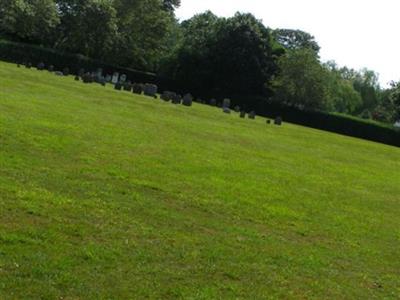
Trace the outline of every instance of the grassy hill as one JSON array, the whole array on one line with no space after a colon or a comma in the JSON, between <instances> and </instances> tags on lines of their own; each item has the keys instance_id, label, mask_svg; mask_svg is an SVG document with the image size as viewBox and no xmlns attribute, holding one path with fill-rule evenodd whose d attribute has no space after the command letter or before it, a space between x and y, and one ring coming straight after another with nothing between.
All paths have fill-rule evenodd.
<instances>
[{"instance_id":1,"label":"grassy hill","mask_svg":"<svg viewBox=\"0 0 400 300\"><path fill-rule=\"evenodd\" d=\"M299 299L396 299L400 297L400 149L392 147L288 124L281 127L266 125L264 119L240 119L237 114L226 115L216 108L195 104L189 108L94 85L85 85L68 78L0 63L0 299L125 299L142 298L161 299L276 298Z\"/></svg>"}]
</instances>

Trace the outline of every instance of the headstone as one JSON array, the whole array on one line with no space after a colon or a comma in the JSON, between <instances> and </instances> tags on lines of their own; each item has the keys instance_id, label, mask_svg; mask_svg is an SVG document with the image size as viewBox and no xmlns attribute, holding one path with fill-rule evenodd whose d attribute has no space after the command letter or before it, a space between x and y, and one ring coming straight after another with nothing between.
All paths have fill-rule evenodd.
<instances>
[{"instance_id":1,"label":"headstone","mask_svg":"<svg viewBox=\"0 0 400 300\"><path fill-rule=\"evenodd\" d=\"M182 103L185 106L192 106L193 98L191 94L189 93L185 95L184 95Z\"/></svg>"},{"instance_id":2,"label":"headstone","mask_svg":"<svg viewBox=\"0 0 400 300\"><path fill-rule=\"evenodd\" d=\"M226 97L223 101L223 108L230 108L231 102L231 100L227 98Z\"/></svg>"},{"instance_id":3,"label":"headstone","mask_svg":"<svg viewBox=\"0 0 400 300\"><path fill-rule=\"evenodd\" d=\"M49 72L53 72L54 70L54 65L49 65L48 70Z\"/></svg>"},{"instance_id":4,"label":"headstone","mask_svg":"<svg viewBox=\"0 0 400 300\"><path fill-rule=\"evenodd\" d=\"M161 94L160 98L165 101L167 102L171 100L173 100L173 99L176 95L176 93L169 91L165 91Z\"/></svg>"},{"instance_id":5,"label":"headstone","mask_svg":"<svg viewBox=\"0 0 400 300\"><path fill-rule=\"evenodd\" d=\"M271 124L271 120L267 119L266 122L267 124Z\"/></svg>"},{"instance_id":6,"label":"headstone","mask_svg":"<svg viewBox=\"0 0 400 300\"><path fill-rule=\"evenodd\" d=\"M241 111L240 114L240 118L245 118L246 114L246 112L245 111Z\"/></svg>"},{"instance_id":7,"label":"headstone","mask_svg":"<svg viewBox=\"0 0 400 300\"><path fill-rule=\"evenodd\" d=\"M108 83L110 83L112 79L112 76L108 74L107 74L105 78L105 81Z\"/></svg>"},{"instance_id":8,"label":"headstone","mask_svg":"<svg viewBox=\"0 0 400 300\"><path fill-rule=\"evenodd\" d=\"M282 118L279 116L275 118L274 123L276 125L281 126L282 124Z\"/></svg>"},{"instance_id":9,"label":"headstone","mask_svg":"<svg viewBox=\"0 0 400 300\"><path fill-rule=\"evenodd\" d=\"M122 88L122 83L118 82L117 82L114 87L115 90L119 90L119 92Z\"/></svg>"},{"instance_id":10,"label":"headstone","mask_svg":"<svg viewBox=\"0 0 400 300\"><path fill-rule=\"evenodd\" d=\"M63 69L63 72L64 76L68 76L69 74L69 68L67 67Z\"/></svg>"},{"instance_id":11,"label":"headstone","mask_svg":"<svg viewBox=\"0 0 400 300\"><path fill-rule=\"evenodd\" d=\"M181 104L182 100L182 96L178 94L173 93L175 94L173 95L171 101L172 99L172 104Z\"/></svg>"},{"instance_id":12,"label":"headstone","mask_svg":"<svg viewBox=\"0 0 400 300\"><path fill-rule=\"evenodd\" d=\"M217 102L216 99L211 99L210 102L211 107L212 106L216 106Z\"/></svg>"},{"instance_id":13,"label":"headstone","mask_svg":"<svg viewBox=\"0 0 400 300\"><path fill-rule=\"evenodd\" d=\"M100 83L104 88L106 85L106 80L104 76L103 75L100 79Z\"/></svg>"},{"instance_id":14,"label":"headstone","mask_svg":"<svg viewBox=\"0 0 400 300\"><path fill-rule=\"evenodd\" d=\"M223 112L229 114L231 113L231 111L229 107L223 107Z\"/></svg>"},{"instance_id":15,"label":"headstone","mask_svg":"<svg viewBox=\"0 0 400 300\"><path fill-rule=\"evenodd\" d=\"M239 106L235 106L234 109L235 112L240 112L240 107Z\"/></svg>"},{"instance_id":16,"label":"headstone","mask_svg":"<svg viewBox=\"0 0 400 300\"><path fill-rule=\"evenodd\" d=\"M143 90L143 85L138 83L135 83L132 85L132 89L133 93L138 94L142 94Z\"/></svg>"},{"instance_id":17,"label":"headstone","mask_svg":"<svg viewBox=\"0 0 400 300\"><path fill-rule=\"evenodd\" d=\"M98 68L96 74L96 75L100 80L98 81L101 81L101 79L103 76L103 69L102 68Z\"/></svg>"},{"instance_id":18,"label":"headstone","mask_svg":"<svg viewBox=\"0 0 400 300\"><path fill-rule=\"evenodd\" d=\"M17 66L19 69L21 67L19 63L18 62Z\"/></svg>"},{"instance_id":19,"label":"headstone","mask_svg":"<svg viewBox=\"0 0 400 300\"><path fill-rule=\"evenodd\" d=\"M248 116L250 120L251 119L255 119L255 115L256 116L254 111L251 111Z\"/></svg>"},{"instance_id":20,"label":"headstone","mask_svg":"<svg viewBox=\"0 0 400 300\"><path fill-rule=\"evenodd\" d=\"M144 95L154 97L156 94L158 89L157 85L151 84L145 84L144 89Z\"/></svg>"},{"instance_id":21,"label":"headstone","mask_svg":"<svg viewBox=\"0 0 400 300\"><path fill-rule=\"evenodd\" d=\"M132 85L130 81L126 82L125 83L124 81L123 86L124 91L128 91L131 92L132 90Z\"/></svg>"},{"instance_id":22,"label":"headstone","mask_svg":"<svg viewBox=\"0 0 400 300\"><path fill-rule=\"evenodd\" d=\"M80 79L80 78L77 74L74 78L75 81L79 81Z\"/></svg>"},{"instance_id":23,"label":"headstone","mask_svg":"<svg viewBox=\"0 0 400 300\"><path fill-rule=\"evenodd\" d=\"M118 72L114 72L112 78L111 82L114 84L120 83L119 82L119 74Z\"/></svg>"},{"instance_id":24,"label":"headstone","mask_svg":"<svg viewBox=\"0 0 400 300\"><path fill-rule=\"evenodd\" d=\"M64 76L63 72L59 71L56 71L54 74L57 76Z\"/></svg>"},{"instance_id":25,"label":"headstone","mask_svg":"<svg viewBox=\"0 0 400 300\"><path fill-rule=\"evenodd\" d=\"M93 82L93 78L91 74L91 73L88 72L82 75L82 81L85 83L91 83Z\"/></svg>"},{"instance_id":26,"label":"headstone","mask_svg":"<svg viewBox=\"0 0 400 300\"><path fill-rule=\"evenodd\" d=\"M33 66L32 65L31 63L28 63L24 66L27 66L25 67L29 69Z\"/></svg>"},{"instance_id":27,"label":"headstone","mask_svg":"<svg viewBox=\"0 0 400 300\"><path fill-rule=\"evenodd\" d=\"M37 66L37 70L40 70L41 71L45 69L45 64L42 62L40 62Z\"/></svg>"},{"instance_id":28,"label":"headstone","mask_svg":"<svg viewBox=\"0 0 400 300\"><path fill-rule=\"evenodd\" d=\"M78 76L81 77L85 74L85 70L82 68L80 68L78 72Z\"/></svg>"},{"instance_id":29,"label":"headstone","mask_svg":"<svg viewBox=\"0 0 400 300\"><path fill-rule=\"evenodd\" d=\"M120 77L120 82L123 83L127 80L127 76L124 74L123 73Z\"/></svg>"}]
</instances>

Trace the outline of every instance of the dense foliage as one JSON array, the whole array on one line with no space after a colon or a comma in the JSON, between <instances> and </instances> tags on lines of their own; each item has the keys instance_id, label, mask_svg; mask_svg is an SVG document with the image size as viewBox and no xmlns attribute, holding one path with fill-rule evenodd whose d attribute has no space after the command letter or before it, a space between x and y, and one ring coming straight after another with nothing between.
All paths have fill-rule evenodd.
<instances>
[{"instance_id":1,"label":"dense foliage","mask_svg":"<svg viewBox=\"0 0 400 300\"><path fill-rule=\"evenodd\" d=\"M235 103L247 108L259 104L239 99L246 99L245 95L264 96L262 103L273 102L309 111L313 110L344 113L389 123L395 122L399 117L398 83L384 90L379 85L378 75L373 71L366 69L358 71L344 67L338 67L334 62L322 63L319 57L320 46L312 35L301 30L285 29L272 30L251 14L238 13L229 18L221 18L208 11L181 22L175 18L174 11L181 4L179 0L0 0L0 36L6 39L48 47L58 51L79 54L110 64L153 72L173 80L184 90L201 97L236 98Z\"/></svg>"}]
</instances>

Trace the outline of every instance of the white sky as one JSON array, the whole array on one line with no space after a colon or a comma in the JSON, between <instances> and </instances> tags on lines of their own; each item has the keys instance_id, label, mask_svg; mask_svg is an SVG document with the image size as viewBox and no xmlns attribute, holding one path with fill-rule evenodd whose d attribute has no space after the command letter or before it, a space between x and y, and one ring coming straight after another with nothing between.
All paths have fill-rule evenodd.
<instances>
[{"instance_id":1,"label":"white sky","mask_svg":"<svg viewBox=\"0 0 400 300\"><path fill-rule=\"evenodd\" d=\"M366 67L379 73L382 86L386 86L390 80L400 81L400 0L286 0L182 0L181 6L176 13L180 20L188 19L195 14L210 10L216 15L228 17L233 15L236 11L245 12L250 12L263 21L264 25L273 29L278 28L298 29L308 32L314 36L321 47L320 55L323 61L334 60L341 66L345 65L352 68L359 69Z\"/></svg>"}]
</instances>

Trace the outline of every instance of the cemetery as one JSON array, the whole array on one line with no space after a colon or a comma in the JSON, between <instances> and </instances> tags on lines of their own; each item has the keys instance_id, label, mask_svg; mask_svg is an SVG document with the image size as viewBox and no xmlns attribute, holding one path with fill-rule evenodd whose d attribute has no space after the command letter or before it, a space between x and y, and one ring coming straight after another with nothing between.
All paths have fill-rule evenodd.
<instances>
[{"instance_id":1,"label":"cemetery","mask_svg":"<svg viewBox=\"0 0 400 300\"><path fill-rule=\"evenodd\" d=\"M399 148L291 124L278 114L266 119L251 108L236 107L235 98L198 98L186 91L172 91L130 76L86 68L77 72L39 64L12 64L0 62L0 200L0 282L0 298L33 299L118 299L151 298L155 299L196 298L204 299L231 298L262 299L269 295L279 298L291 291L301 298L308 298L311 286L316 298L325 299L327 289L331 299L391 298L400 283L397 274L400 267L393 245L397 245L399 179L398 164L400 157Z\"/></svg>"}]
</instances>

